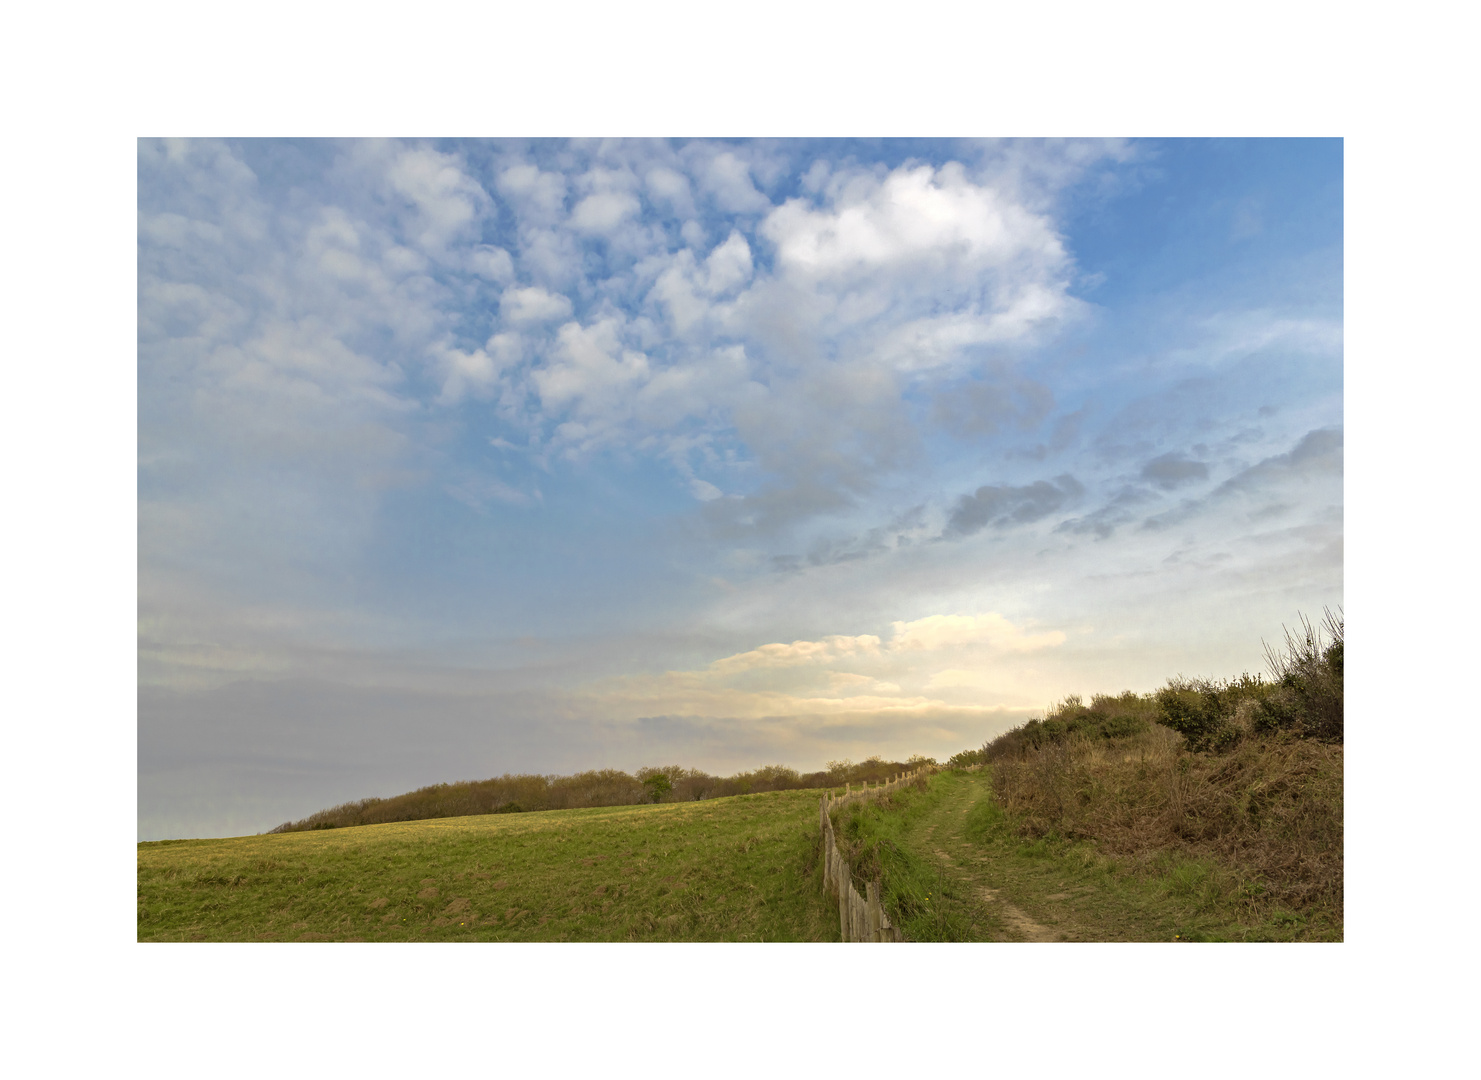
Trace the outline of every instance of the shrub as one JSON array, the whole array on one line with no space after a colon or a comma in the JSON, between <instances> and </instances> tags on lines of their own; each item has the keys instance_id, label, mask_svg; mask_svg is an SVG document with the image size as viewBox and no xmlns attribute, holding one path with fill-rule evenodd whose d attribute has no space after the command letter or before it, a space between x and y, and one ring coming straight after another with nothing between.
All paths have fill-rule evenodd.
<instances>
[{"instance_id":1,"label":"shrub","mask_svg":"<svg viewBox=\"0 0 1481 1080\"><path fill-rule=\"evenodd\" d=\"M1125 691L1117 695L1095 694L1087 707L1080 695L1071 695L1049 709L1042 719L1036 718L984 744L980 750L962 753L978 756L979 761L1015 760L1045 747L1059 745L1073 739L1105 740L1126 738L1145 732L1157 718L1158 708L1153 696Z\"/></svg>"},{"instance_id":2,"label":"shrub","mask_svg":"<svg viewBox=\"0 0 1481 1080\"><path fill-rule=\"evenodd\" d=\"M984 763L986 759L985 749L974 749L961 751L951 756L946 763L948 768L964 768Z\"/></svg>"},{"instance_id":3,"label":"shrub","mask_svg":"<svg viewBox=\"0 0 1481 1080\"><path fill-rule=\"evenodd\" d=\"M661 801L690 801L734 795L805 788L841 787L845 782L878 782L908 770L912 765L875 756L857 764L847 761L829 763L829 770L805 774L784 765L770 765L724 778L676 765L648 766L638 769L635 775L613 769L591 770L568 776L509 775L486 780L438 784L389 798L369 798L322 810L298 822L284 822L273 833L484 814L627 805Z\"/></svg>"},{"instance_id":4,"label":"shrub","mask_svg":"<svg viewBox=\"0 0 1481 1080\"><path fill-rule=\"evenodd\" d=\"M1265 645L1265 654L1275 683L1253 718L1257 730L1287 730L1299 735L1342 743L1344 736L1343 668L1344 664L1344 616L1340 607L1335 614L1326 608L1321 626L1315 626L1303 615L1299 615L1300 631L1283 628L1285 639L1284 648Z\"/></svg>"},{"instance_id":5,"label":"shrub","mask_svg":"<svg viewBox=\"0 0 1481 1080\"><path fill-rule=\"evenodd\" d=\"M1240 702L1263 702L1271 688L1260 676L1246 674L1231 680L1189 679L1180 675L1170 680L1155 696L1160 723L1184 736L1190 749L1196 751L1214 751L1227 750L1237 743L1246 729L1234 720L1248 714L1248 709L1240 714Z\"/></svg>"},{"instance_id":6,"label":"shrub","mask_svg":"<svg viewBox=\"0 0 1481 1080\"><path fill-rule=\"evenodd\" d=\"M1096 695L1087 706L1079 696L1068 696L1045 714L986 743L979 753L991 766L996 800L1026 838L1057 836L1093 841L1100 850L1144 861L1165 858L1202 860L1209 857L1236 870L1250 909L1314 911L1341 922L1343 886L1343 617L1340 609L1316 628L1303 616L1298 631L1287 631L1283 649L1265 648L1272 681L1249 673L1228 680L1176 677L1153 694ZM1170 887L1192 893L1204 887L1197 870L1185 868L1169 877Z\"/></svg>"}]
</instances>

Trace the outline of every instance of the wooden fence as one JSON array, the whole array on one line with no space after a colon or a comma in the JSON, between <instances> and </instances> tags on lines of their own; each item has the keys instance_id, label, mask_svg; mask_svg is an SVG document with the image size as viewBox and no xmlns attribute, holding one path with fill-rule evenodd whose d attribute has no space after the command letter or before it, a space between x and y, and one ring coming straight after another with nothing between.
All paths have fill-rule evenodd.
<instances>
[{"instance_id":1,"label":"wooden fence","mask_svg":"<svg viewBox=\"0 0 1481 1080\"><path fill-rule=\"evenodd\" d=\"M820 826L823 838L823 891L838 899L842 942L899 942L904 940L900 930L891 923L881 901L879 881L867 881L865 895L861 896L854 885L849 865L836 843L831 817L834 808L853 802L879 797L913 782L930 768L924 767L871 787L866 783L856 791L847 783L844 794L834 797L831 792L822 798L820 806Z\"/></svg>"}]
</instances>

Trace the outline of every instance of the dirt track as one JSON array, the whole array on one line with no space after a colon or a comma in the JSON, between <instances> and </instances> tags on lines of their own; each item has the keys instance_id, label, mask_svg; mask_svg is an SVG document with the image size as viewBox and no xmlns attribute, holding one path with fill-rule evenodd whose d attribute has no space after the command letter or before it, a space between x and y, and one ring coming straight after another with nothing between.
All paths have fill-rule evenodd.
<instances>
[{"instance_id":1,"label":"dirt track","mask_svg":"<svg viewBox=\"0 0 1481 1080\"><path fill-rule=\"evenodd\" d=\"M960 895L972 897L974 934L971 940L990 941L1043 942L1075 940L1080 936L1062 913L1052 911L1038 918L1010 900L1002 878L994 873L993 860L963 834L968 813L978 799L987 796L987 782L978 776L964 777L933 811L919 819L906 837L918 851L930 853L944 877L956 883ZM1050 902L1070 895L1043 897Z\"/></svg>"}]
</instances>

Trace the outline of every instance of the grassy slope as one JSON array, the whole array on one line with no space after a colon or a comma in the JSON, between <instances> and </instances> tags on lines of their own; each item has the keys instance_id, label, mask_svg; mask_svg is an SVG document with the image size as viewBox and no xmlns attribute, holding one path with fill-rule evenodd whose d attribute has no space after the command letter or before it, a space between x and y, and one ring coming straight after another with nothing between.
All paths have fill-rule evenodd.
<instances>
[{"instance_id":1,"label":"grassy slope","mask_svg":"<svg viewBox=\"0 0 1481 1080\"><path fill-rule=\"evenodd\" d=\"M861 835L887 839L896 846L897 885L886 882L886 895L903 896L917 907L901 913L906 932L917 939L1002 941L1021 940L1118 941L1195 940L1341 940L1342 925L1289 911L1257 909L1245 901L1240 877L1213 861L1170 857L1154 867L1134 867L1126 861L1102 855L1090 843L1024 839L993 797L989 773L945 773L932 777L929 791L862 823Z\"/></svg>"},{"instance_id":2,"label":"grassy slope","mask_svg":"<svg viewBox=\"0 0 1481 1080\"><path fill-rule=\"evenodd\" d=\"M817 791L786 791L685 803L454 818L219 840L168 841L138 844L138 940L143 941L226 940L600 941L621 940L838 940L836 905L822 896L818 868Z\"/></svg>"}]
</instances>

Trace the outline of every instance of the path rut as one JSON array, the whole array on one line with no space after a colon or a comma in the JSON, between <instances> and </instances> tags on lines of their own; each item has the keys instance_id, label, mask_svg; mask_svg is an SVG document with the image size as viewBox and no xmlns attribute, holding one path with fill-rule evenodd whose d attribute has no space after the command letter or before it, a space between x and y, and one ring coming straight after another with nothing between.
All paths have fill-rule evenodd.
<instances>
[{"instance_id":1,"label":"path rut","mask_svg":"<svg viewBox=\"0 0 1481 1080\"><path fill-rule=\"evenodd\" d=\"M1066 940L1066 934L1062 931L1043 924L1003 897L1000 890L986 881L988 859L972 851L973 844L965 837L965 820L973 802L961 806L959 797L946 803L928 820L920 834L929 850L946 874L957 879L982 901L988 912L996 915L1010 933L1010 939L1031 942L1049 942ZM958 849L956 855L944 850L936 835L937 828L944 825L943 836L951 838L945 842Z\"/></svg>"}]
</instances>

